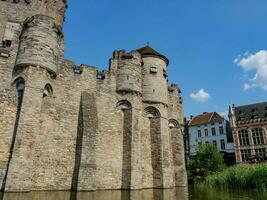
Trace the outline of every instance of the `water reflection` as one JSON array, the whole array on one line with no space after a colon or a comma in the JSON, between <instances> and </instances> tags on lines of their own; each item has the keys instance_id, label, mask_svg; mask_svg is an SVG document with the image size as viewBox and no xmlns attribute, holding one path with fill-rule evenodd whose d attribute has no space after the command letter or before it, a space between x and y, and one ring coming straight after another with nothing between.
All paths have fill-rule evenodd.
<instances>
[{"instance_id":1,"label":"water reflection","mask_svg":"<svg viewBox=\"0 0 267 200\"><path fill-rule=\"evenodd\" d=\"M191 187L189 190L189 199L192 200L266 200L267 198L267 192L263 191L259 192L252 190L235 190L218 188L200 187Z\"/></svg>"},{"instance_id":2,"label":"water reflection","mask_svg":"<svg viewBox=\"0 0 267 200\"><path fill-rule=\"evenodd\" d=\"M129 191L124 190L110 191L84 192L42 192L20 193L5 193L2 200L267 200L267 192L245 191L219 189L200 187L189 187L189 193L187 188L180 188L160 190L153 190Z\"/></svg>"},{"instance_id":3,"label":"water reflection","mask_svg":"<svg viewBox=\"0 0 267 200\"><path fill-rule=\"evenodd\" d=\"M187 188L173 188L175 189L155 190L149 189L145 190L135 191L128 191L124 190L120 191L108 191L86 192L42 192L18 193L5 193L3 200L188 200L188 192Z\"/></svg>"}]
</instances>

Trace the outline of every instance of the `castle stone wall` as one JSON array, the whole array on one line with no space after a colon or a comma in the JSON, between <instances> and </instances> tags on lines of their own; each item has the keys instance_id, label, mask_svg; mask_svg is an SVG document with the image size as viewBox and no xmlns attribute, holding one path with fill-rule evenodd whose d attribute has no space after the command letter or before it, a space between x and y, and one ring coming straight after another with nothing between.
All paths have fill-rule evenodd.
<instances>
[{"instance_id":1,"label":"castle stone wall","mask_svg":"<svg viewBox=\"0 0 267 200\"><path fill-rule=\"evenodd\" d=\"M182 124L182 105L177 88L173 93L169 92L166 77L166 63L161 59L154 57L142 57L138 51L116 51L110 62L110 70L99 71L94 67L87 65L76 66L74 62L63 59L64 41L61 32L62 24L66 5L66 1L35 1L27 4L24 0L17 3L9 1L0 1L0 40L5 41L5 46L0 46L0 127L0 137L0 186L6 191L57 190L76 190L83 191L103 189L130 189L155 188L169 188L178 185L184 181L186 175L183 168L182 139L181 129L172 133L169 126L169 120L173 119ZM18 95L17 89L19 80L24 80L25 86L22 96ZM157 73L151 72L151 67L156 67ZM172 143L173 138L178 141Z\"/></svg>"}]
</instances>

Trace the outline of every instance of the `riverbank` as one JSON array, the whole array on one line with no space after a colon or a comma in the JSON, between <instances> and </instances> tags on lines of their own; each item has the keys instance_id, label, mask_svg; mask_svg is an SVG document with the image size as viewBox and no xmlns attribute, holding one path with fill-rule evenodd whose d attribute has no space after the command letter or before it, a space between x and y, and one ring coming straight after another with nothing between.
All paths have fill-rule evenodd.
<instances>
[{"instance_id":1,"label":"riverbank","mask_svg":"<svg viewBox=\"0 0 267 200\"><path fill-rule=\"evenodd\" d=\"M253 164L239 165L227 168L222 171L218 172L215 173L206 177L203 182L204 185L220 187L224 187L240 189L250 189L263 190L267 190L267 163L263 164Z\"/></svg>"}]
</instances>

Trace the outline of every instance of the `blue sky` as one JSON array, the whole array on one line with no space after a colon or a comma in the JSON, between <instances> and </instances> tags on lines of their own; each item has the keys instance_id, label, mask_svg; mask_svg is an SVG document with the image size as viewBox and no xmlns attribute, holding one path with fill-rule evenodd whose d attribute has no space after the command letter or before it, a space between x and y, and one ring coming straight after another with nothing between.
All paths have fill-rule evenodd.
<instances>
[{"instance_id":1,"label":"blue sky","mask_svg":"<svg viewBox=\"0 0 267 200\"><path fill-rule=\"evenodd\" d=\"M228 105L233 103L237 105L267 101L267 0L261 0L151 0L137 0L133 1L121 0L68 0L69 4L65 25L65 40L66 46L65 57L74 61L78 64L88 64L96 66L100 69L108 69L108 59L112 56L113 50L118 49L132 50L145 46L148 40L152 47L169 58L170 64L168 68L169 78L169 83L178 83L181 88L184 101L185 116L200 114L205 111L211 111L224 112L228 110Z\"/></svg>"}]
</instances>

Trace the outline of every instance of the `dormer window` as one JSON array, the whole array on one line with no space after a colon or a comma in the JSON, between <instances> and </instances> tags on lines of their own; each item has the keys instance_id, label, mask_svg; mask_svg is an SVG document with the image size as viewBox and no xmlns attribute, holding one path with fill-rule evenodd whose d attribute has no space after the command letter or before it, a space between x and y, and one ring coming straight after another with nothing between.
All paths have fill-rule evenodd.
<instances>
[{"instance_id":1,"label":"dormer window","mask_svg":"<svg viewBox=\"0 0 267 200\"><path fill-rule=\"evenodd\" d=\"M157 68L152 66L151 68L150 66L150 73L157 73Z\"/></svg>"}]
</instances>

